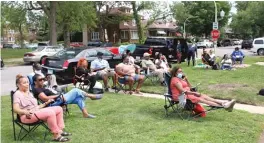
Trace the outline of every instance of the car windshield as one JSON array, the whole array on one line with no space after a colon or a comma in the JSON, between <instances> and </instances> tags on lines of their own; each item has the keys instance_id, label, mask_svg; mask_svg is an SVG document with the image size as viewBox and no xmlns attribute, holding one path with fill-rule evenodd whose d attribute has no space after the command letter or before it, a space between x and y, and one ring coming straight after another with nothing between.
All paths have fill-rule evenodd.
<instances>
[{"instance_id":1,"label":"car windshield","mask_svg":"<svg viewBox=\"0 0 264 143\"><path fill-rule=\"evenodd\" d=\"M43 50L44 49L46 48L44 47L38 47L35 51L39 52Z\"/></svg>"},{"instance_id":2,"label":"car windshield","mask_svg":"<svg viewBox=\"0 0 264 143\"><path fill-rule=\"evenodd\" d=\"M66 50L62 50L55 54L54 56L61 58L67 58L68 59L75 58L75 56L79 54L81 51L81 50L68 49Z\"/></svg>"}]
</instances>

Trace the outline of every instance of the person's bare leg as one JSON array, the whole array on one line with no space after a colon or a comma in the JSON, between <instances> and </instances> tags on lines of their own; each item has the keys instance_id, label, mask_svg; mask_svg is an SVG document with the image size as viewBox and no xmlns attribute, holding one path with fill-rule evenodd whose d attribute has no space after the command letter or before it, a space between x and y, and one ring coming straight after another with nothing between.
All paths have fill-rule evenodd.
<instances>
[{"instance_id":1,"label":"person's bare leg","mask_svg":"<svg viewBox=\"0 0 264 143\"><path fill-rule=\"evenodd\" d=\"M102 76L105 88L108 88L108 76L107 75L103 75L103 78Z\"/></svg>"},{"instance_id":2,"label":"person's bare leg","mask_svg":"<svg viewBox=\"0 0 264 143\"><path fill-rule=\"evenodd\" d=\"M139 92L142 85L144 81L144 76L140 76L138 82L136 89L137 92Z\"/></svg>"},{"instance_id":3,"label":"person's bare leg","mask_svg":"<svg viewBox=\"0 0 264 143\"><path fill-rule=\"evenodd\" d=\"M83 117L86 118L88 117L88 113L86 109L84 108L82 109Z\"/></svg>"},{"instance_id":4,"label":"person's bare leg","mask_svg":"<svg viewBox=\"0 0 264 143\"><path fill-rule=\"evenodd\" d=\"M203 95L202 93L201 98L203 98L209 101L214 102L218 104L223 105L224 102L216 100L217 99L211 98L211 97L204 94Z\"/></svg>"},{"instance_id":5,"label":"person's bare leg","mask_svg":"<svg viewBox=\"0 0 264 143\"><path fill-rule=\"evenodd\" d=\"M211 106L222 107L222 105L211 101L209 101L205 99L200 99L200 102L203 103L204 103Z\"/></svg>"},{"instance_id":6,"label":"person's bare leg","mask_svg":"<svg viewBox=\"0 0 264 143\"><path fill-rule=\"evenodd\" d=\"M132 93L132 89L133 87L134 81L132 77L129 77L128 80L129 89L129 93Z\"/></svg>"}]
</instances>

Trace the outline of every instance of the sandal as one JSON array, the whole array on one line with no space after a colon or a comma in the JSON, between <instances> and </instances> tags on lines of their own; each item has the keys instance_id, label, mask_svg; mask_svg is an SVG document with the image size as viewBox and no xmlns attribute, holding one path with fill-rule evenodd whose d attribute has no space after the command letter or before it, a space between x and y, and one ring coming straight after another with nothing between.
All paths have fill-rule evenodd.
<instances>
[{"instance_id":1,"label":"sandal","mask_svg":"<svg viewBox=\"0 0 264 143\"><path fill-rule=\"evenodd\" d=\"M129 94L132 95L133 93L133 91L129 91Z\"/></svg>"},{"instance_id":2,"label":"sandal","mask_svg":"<svg viewBox=\"0 0 264 143\"><path fill-rule=\"evenodd\" d=\"M63 136L71 136L73 134L66 132L64 132L60 135Z\"/></svg>"},{"instance_id":3,"label":"sandal","mask_svg":"<svg viewBox=\"0 0 264 143\"><path fill-rule=\"evenodd\" d=\"M58 142L66 142L70 140L70 139L66 137L61 136L56 139L54 139L51 141Z\"/></svg>"},{"instance_id":4,"label":"sandal","mask_svg":"<svg viewBox=\"0 0 264 143\"><path fill-rule=\"evenodd\" d=\"M143 93L139 92L141 91L136 90L135 93L141 95L143 95Z\"/></svg>"}]
</instances>

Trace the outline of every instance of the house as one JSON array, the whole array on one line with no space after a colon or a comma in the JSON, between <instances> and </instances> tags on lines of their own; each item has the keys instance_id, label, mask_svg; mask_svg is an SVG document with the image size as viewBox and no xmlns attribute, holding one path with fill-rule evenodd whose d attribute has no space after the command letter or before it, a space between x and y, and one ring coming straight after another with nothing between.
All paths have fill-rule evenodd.
<instances>
[{"instance_id":1,"label":"house","mask_svg":"<svg viewBox=\"0 0 264 143\"><path fill-rule=\"evenodd\" d=\"M109 11L108 15L111 19L111 16L124 15L131 17L129 20L125 20L115 24L108 24L103 31L100 31L99 28L93 29L93 31L87 32L87 37L88 41L108 41L113 43L117 43L119 42L121 43L126 42L133 43L137 43L139 38L138 36L138 32L135 19L133 19L133 13L131 8L127 7L117 7L110 10ZM163 21L159 20L161 21L155 21L147 27L147 33L144 33L144 35L149 36L178 36L177 31L178 27L175 22L169 21ZM147 24L147 20L145 20L140 14L141 20L142 26L143 26ZM103 11L102 14L106 13L107 12Z\"/></svg>"},{"instance_id":2,"label":"house","mask_svg":"<svg viewBox=\"0 0 264 143\"><path fill-rule=\"evenodd\" d=\"M16 34L15 30L11 29L7 27L3 27L3 32L1 38L1 44L15 44Z\"/></svg>"}]
</instances>

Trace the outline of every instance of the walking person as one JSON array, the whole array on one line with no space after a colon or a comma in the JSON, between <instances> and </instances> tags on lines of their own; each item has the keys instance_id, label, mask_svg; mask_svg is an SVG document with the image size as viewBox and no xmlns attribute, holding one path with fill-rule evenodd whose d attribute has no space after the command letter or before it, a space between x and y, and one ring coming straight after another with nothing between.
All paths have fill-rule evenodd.
<instances>
[{"instance_id":1,"label":"walking person","mask_svg":"<svg viewBox=\"0 0 264 143\"><path fill-rule=\"evenodd\" d=\"M197 49L197 48L196 44L191 44L193 45L189 45L188 48L187 58L188 62L188 66L190 65L190 61L192 58L193 66L195 66L195 54L197 59L198 56Z\"/></svg>"}]
</instances>

